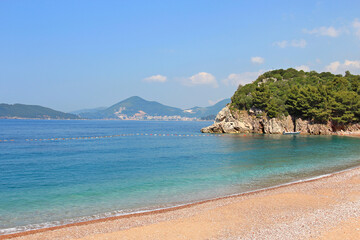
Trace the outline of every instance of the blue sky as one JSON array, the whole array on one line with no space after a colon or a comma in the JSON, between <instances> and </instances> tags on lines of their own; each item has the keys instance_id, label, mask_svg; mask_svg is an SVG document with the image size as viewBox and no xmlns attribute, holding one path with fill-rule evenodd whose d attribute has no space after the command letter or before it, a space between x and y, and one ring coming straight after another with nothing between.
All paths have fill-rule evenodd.
<instances>
[{"instance_id":1,"label":"blue sky","mask_svg":"<svg viewBox=\"0 0 360 240\"><path fill-rule=\"evenodd\" d=\"M360 1L170 1L54 1L25 1L1 0L0 5L0 102L11 103L37 104L64 111L105 106L109 106L128 97L135 95L176 107L187 108L195 106L206 106L219 100L232 96L239 83L244 84L256 79L258 75L267 70L292 67L300 69L342 73L347 70L360 75Z\"/></svg>"}]
</instances>

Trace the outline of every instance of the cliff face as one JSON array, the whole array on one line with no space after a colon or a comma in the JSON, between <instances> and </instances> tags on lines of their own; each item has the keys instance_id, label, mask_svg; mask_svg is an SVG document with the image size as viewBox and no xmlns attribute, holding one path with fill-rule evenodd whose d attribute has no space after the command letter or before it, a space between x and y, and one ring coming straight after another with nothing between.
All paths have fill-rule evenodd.
<instances>
[{"instance_id":1,"label":"cliff face","mask_svg":"<svg viewBox=\"0 0 360 240\"><path fill-rule=\"evenodd\" d=\"M322 135L327 135L332 134L338 131L347 131L349 132L360 131L360 124L356 124L344 126L333 126L330 122L327 124L317 124L307 120L297 119L294 122L291 116L280 118L269 118L265 116L257 117L261 115L258 110L254 110L249 113L246 111L230 110L229 106L225 106L218 114L213 125L201 129L201 132L206 133L254 133L277 134L281 134L285 131L286 132L299 131L303 134Z\"/></svg>"}]
</instances>

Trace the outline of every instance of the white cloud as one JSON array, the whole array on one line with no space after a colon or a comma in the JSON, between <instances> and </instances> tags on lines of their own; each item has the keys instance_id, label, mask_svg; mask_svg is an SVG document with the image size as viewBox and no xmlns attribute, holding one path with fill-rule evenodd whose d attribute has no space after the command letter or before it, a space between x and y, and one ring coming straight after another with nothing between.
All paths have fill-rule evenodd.
<instances>
[{"instance_id":1,"label":"white cloud","mask_svg":"<svg viewBox=\"0 0 360 240\"><path fill-rule=\"evenodd\" d=\"M162 75L154 75L149 77L148 77L144 79L143 80L143 81L148 82L160 82L162 83L167 81L167 77Z\"/></svg>"},{"instance_id":2,"label":"white cloud","mask_svg":"<svg viewBox=\"0 0 360 240\"><path fill-rule=\"evenodd\" d=\"M337 74L344 74L344 72L348 70L352 73L356 74L360 74L360 61L358 60L353 60L355 61L349 60L345 60L344 63L337 61L330 63L329 65L325 67L325 71L328 71Z\"/></svg>"},{"instance_id":3,"label":"white cloud","mask_svg":"<svg viewBox=\"0 0 360 240\"><path fill-rule=\"evenodd\" d=\"M204 72L200 72L188 78L183 80L184 85L190 86L201 85L209 85L215 88L219 87L215 77L212 74Z\"/></svg>"},{"instance_id":4,"label":"white cloud","mask_svg":"<svg viewBox=\"0 0 360 240\"><path fill-rule=\"evenodd\" d=\"M332 26L327 27L323 26L318 28L311 29L313 30L303 29L303 33L312 34L318 36L322 36L337 37L343 34L353 34L359 38L360 40L360 20L356 17L352 22L351 24L347 24L347 25L340 28L336 28Z\"/></svg>"},{"instance_id":5,"label":"white cloud","mask_svg":"<svg viewBox=\"0 0 360 240\"><path fill-rule=\"evenodd\" d=\"M357 61L345 60L344 65L348 67L353 67L359 69L360 69L360 61Z\"/></svg>"},{"instance_id":6,"label":"white cloud","mask_svg":"<svg viewBox=\"0 0 360 240\"><path fill-rule=\"evenodd\" d=\"M309 34L313 34L318 36L322 36L337 37L340 35L341 31L339 29L335 29L335 28L331 26L329 27L322 26L322 27L311 29L313 30L304 29L303 32Z\"/></svg>"},{"instance_id":7,"label":"white cloud","mask_svg":"<svg viewBox=\"0 0 360 240\"><path fill-rule=\"evenodd\" d=\"M310 70L309 66L303 65L301 65L294 68L299 71L302 70L306 72L309 72Z\"/></svg>"},{"instance_id":8,"label":"white cloud","mask_svg":"<svg viewBox=\"0 0 360 240\"><path fill-rule=\"evenodd\" d=\"M279 41L274 43L274 45L275 45L281 48L286 48L288 45L288 41L284 40L283 41Z\"/></svg>"},{"instance_id":9,"label":"white cloud","mask_svg":"<svg viewBox=\"0 0 360 240\"><path fill-rule=\"evenodd\" d=\"M257 64L263 64L265 60L265 59L261 57L251 57L251 62Z\"/></svg>"},{"instance_id":10,"label":"white cloud","mask_svg":"<svg viewBox=\"0 0 360 240\"><path fill-rule=\"evenodd\" d=\"M335 73L335 71L336 73L338 69L340 65L341 65L339 61L335 61L337 62L333 62L326 66L325 69L326 71Z\"/></svg>"},{"instance_id":11,"label":"white cloud","mask_svg":"<svg viewBox=\"0 0 360 240\"><path fill-rule=\"evenodd\" d=\"M296 47L305 48L307 44L306 40L302 39L298 40L293 40L291 41L291 45L292 47Z\"/></svg>"},{"instance_id":12,"label":"white cloud","mask_svg":"<svg viewBox=\"0 0 360 240\"><path fill-rule=\"evenodd\" d=\"M305 48L307 44L306 40L302 39L297 40L296 39L289 41L285 40L276 42L273 44L281 48L292 47L301 48Z\"/></svg>"},{"instance_id":13,"label":"white cloud","mask_svg":"<svg viewBox=\"0 0 360 240\"><path fill-rule=\"evenodd\" d=\"M353 27L355 31L355 35L360 38L360 21L357 19L355 19L352 24Z\"/></svg>"},{"instance_id":14,"label":"white cloud","mask_svg":"<svg viewBox=\"0 0 360 240\"><path fill-rule=\"evenodd\" d=\"M247 72L236 74L235 73L229 74L229 76L225 79L222 80L223 83L228 86L238 86L239 84L244 85L252 82L256 80L258 77L260 75L265 71L261 70L257 72Z\"/></svg>"}]
</instances>

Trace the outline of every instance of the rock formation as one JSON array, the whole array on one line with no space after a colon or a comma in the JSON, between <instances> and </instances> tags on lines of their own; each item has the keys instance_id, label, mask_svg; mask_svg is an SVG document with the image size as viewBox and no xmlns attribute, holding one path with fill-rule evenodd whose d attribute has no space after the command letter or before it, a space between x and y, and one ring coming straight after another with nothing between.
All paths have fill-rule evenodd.
<instances>
[{"instance_id":1,"label":"rock formation","mask_svg":"<svg viewBox=\"0 0 360 240\"><path fill-rule=\"evenodd\" d=\"M254 133L277 134L281 134L285 131L286 132L299 131L303 134L322 135L328 135L340 131L347 131L349 132L360 131L360 124L355 124L344 126L333 126L330 121L326 124L320 124L314 123L308 120L298 119L295 120L290 116L279 118L268 118L261 110L255 109L251 109L249 112L232 109L229 104L217 114L214 124L205 128L201 129L201 132L206 133Z\"/></svg>"}]
</instances>

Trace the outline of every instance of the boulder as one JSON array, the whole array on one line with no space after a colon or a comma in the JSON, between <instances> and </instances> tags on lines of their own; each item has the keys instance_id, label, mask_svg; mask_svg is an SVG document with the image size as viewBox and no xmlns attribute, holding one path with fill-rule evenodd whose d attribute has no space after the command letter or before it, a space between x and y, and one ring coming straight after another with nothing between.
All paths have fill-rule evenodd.
<instances>
[{"instance_id":1,"label":"boulder","mask_svg":"<svg viewBox=\"0 0 360 240\"><path fill-rule=\"evenodd\" d=\"M220 124L219 123L215 123L212 125L201 129L201 132L206 133L224 133L224 132Z\"/></svg>"}]
</instances>

